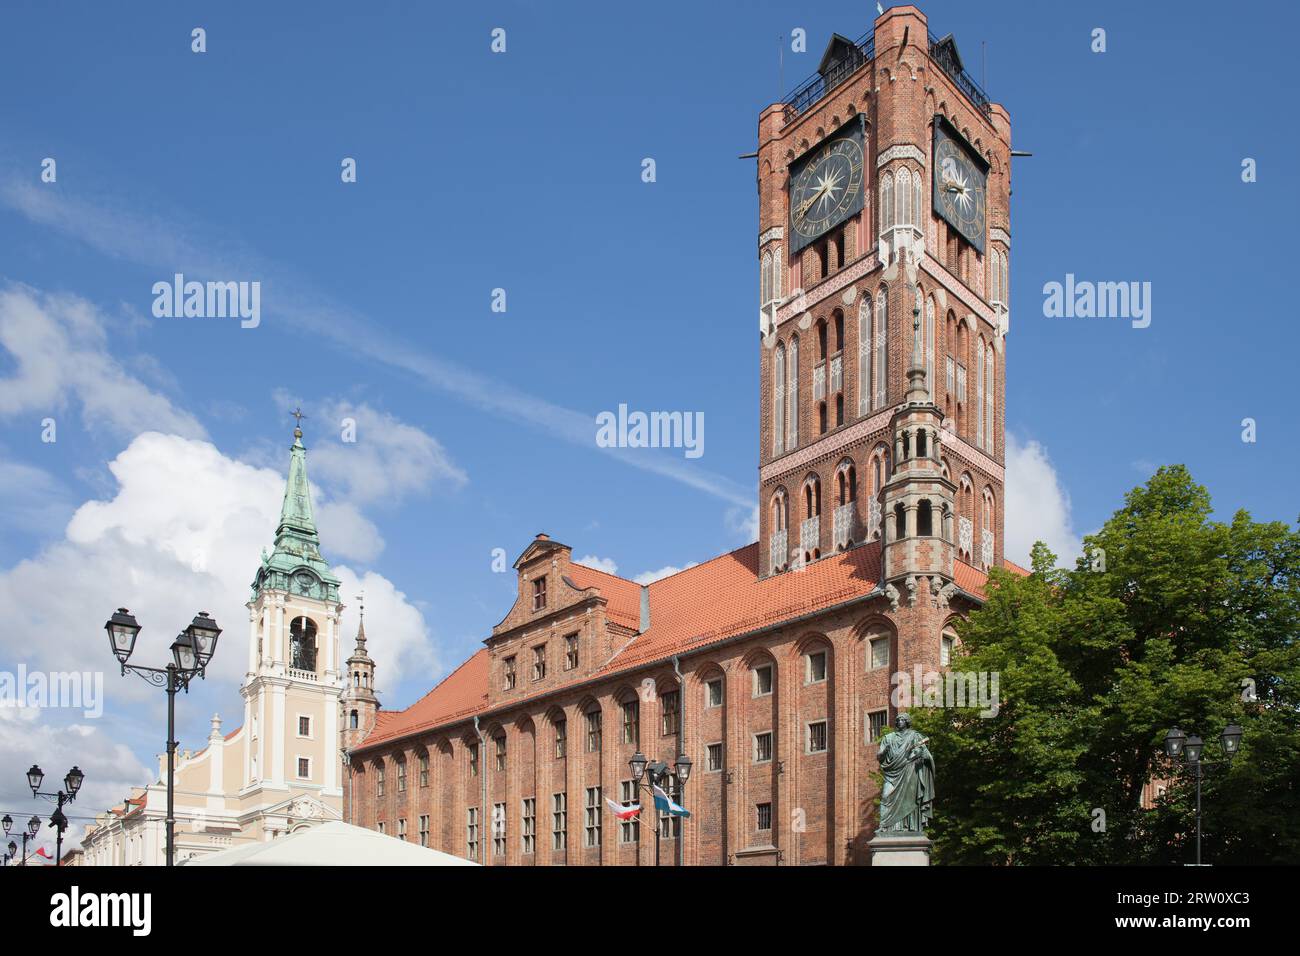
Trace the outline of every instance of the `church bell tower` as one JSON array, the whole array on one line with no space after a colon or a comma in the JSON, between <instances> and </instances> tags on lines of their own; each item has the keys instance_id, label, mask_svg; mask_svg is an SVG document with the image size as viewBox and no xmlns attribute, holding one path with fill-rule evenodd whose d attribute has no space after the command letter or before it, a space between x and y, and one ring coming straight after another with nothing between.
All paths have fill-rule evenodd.
<instances>
[{"instance_id":1,"label":"church bell tower","mask_svg":"<svg viewBox=\"0 0 1300 956\"><path fill-rule=\"evenodd\" d=\"M245 726L249 734L241 792L266 791L266 803L274 803L300 792L341 810L342 789L339 755L339 701L344 685L339 649L340 583L321 553L307 475L300 411L295 413L299 421L295 428L282 510L271 555L263 552L248 604L250 627L247 671L241 691L245 704Z\"/></svg>"}]
</instances>

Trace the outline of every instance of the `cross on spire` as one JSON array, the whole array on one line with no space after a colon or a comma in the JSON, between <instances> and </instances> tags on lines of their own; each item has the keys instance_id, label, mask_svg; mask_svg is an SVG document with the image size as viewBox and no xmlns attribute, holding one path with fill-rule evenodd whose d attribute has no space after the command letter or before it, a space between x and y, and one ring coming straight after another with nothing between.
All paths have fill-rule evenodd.
<instances>
[{"instance_id":1,"label":"cross on spire","mask_svg":"<svg viewBox=\"0 0 1300 956\"><path fill-rule=\"evenodd\" d=\"M289 413L296 421L294 433L295 438L302 438L301 424L301 420L307 417L301 410L299 406Z\"/></svg>"}]
</instances>

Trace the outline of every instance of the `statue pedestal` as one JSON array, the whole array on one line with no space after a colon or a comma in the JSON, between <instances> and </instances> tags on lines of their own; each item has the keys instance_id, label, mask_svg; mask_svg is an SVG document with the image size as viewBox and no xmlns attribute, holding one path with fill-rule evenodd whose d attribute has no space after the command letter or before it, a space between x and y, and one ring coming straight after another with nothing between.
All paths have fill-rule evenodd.
<instances>
[{"instance_id":1,"label":"statue pedestal","mask_svg":"<svg viewBox=\"0 0 1300 956\"><path fill-rule=\"evenodd\" d=\"M869 843L871 866L929 866L931 841L923 834L890 833L877 835Z\"/></svg>"}]
</instances>

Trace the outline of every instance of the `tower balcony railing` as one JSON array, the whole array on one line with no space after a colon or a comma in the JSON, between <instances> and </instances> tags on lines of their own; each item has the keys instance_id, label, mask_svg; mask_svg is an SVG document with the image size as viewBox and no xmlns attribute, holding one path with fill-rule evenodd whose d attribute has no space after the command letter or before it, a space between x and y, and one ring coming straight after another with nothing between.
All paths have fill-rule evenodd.
<instances>
[{"instance_id":1,"label":"tower balcony railing","mask_svg":"<svg viewBox=\"0 0 1300 956\"><path fill-rule=\"evenodd\" d=\"M816 554L820 548L820 515L815 515L802 521L800 528L800 549L806 554Z\"/></svg>"},{"instance_id":2,"label":"tower balcony railing","mask_svg":"<svg viewBox=\"0 0 1300 956\"><path fill-rule=\"evenodd\" d=\"M770 536L769 553L769 567L774 571L785 567L789 562L788 533L786 529L781 529L772 532Z\"/></svg>"},{"instance_id":3,"label":"tower balcony railing","mask_svg":"<svg viewBox=\"0 0 1300 956\"><path fill-rule=\"evenodd\" d=\"M991 113L990 99L982 88L958 62L949 38L939 39L930 34L928 38L929 55L932 59L972 103L986 115Z\"/></svg>"},{"instance_id":4,"label":"tower balcony railing","mask_svg":"<svg viewBox=\"0 0 1300 956\"><path fill-rule=\"evenodd\" d=\"M798 85L783 102L785 124L792 122L804 113L862 66L874 58L874 33L866 33L854 43L855 51L831 67L826 74L816 73Z\"/></svg>"},{"instance_id":5,"label":"tower balcony railing","mask_svg":"<svg viewBox=\"0 0 1300 956\"><path fill-rule=\"evenodd\" d=\"M288 670L288 676L292 679L308 682L319 682L318 675L313 671L290 667Z\"/></svg>"},{"instance_id":6,"label":"tower balcony railing","mask_svg":"<svg viewBox=\"0 0 1300 956\"><path fill-rule=\"evenodd\" d=\"M835 507L833 518L833 545L837 548L846 548L852 546L856 531L856 505L854 501Z\"/></svg>"}]
</instances>

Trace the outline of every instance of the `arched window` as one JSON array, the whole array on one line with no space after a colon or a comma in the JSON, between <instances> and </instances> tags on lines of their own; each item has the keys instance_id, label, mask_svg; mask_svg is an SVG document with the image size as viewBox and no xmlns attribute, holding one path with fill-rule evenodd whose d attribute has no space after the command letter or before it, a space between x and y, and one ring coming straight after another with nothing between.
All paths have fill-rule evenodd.
<instances>
[{"instance_id":1,"label":"arched window","mask_svg":"<svg viewBox=\"0 0 1300 956\"><path fill-rule=\"evenodd\" d=\"M769 251L762 254L760 270L760 297L761 305L766 306L772 299L772 278L771 274L772 264L772 258Z\"/></svg>"},{"instance_id":2,"label":"arched window","mask_svg":"<svg viewBox=\"0 0 1300 956\"><path fill-rule=\"evenodd\" d=\"M871 348L872 338L871 315L871 298L869 294L864 294L859 302L858 321L858 382L859 416L867 415L871 407Z\"/></svg>"},{"instance_id":3,"label":"arched window","mask_svg":"<svg viewBox=\"0 0 1300 956\"><path fill-rule=\"evenodd\" d=\"M359 715L357 709L350 710L350 729L358 729L359 725Z\"/></svg>"},{"instance_id":4,"label":"arched window","mask_svg":"<svg viewBox=\"0 0 1300 956\"><path fill-rule=\"evenodd\" d=\"M896 226L912 226L911 204L912 194L910 187L910 178L907 169L901 168L897 172L895 186L895 193L897 213L896 218Z\"/></svg>"},{"instance_id":5,"label":"arched window","mask_svg":"<svg viewBox=\"0 0 1300 956\"><path fill-rule=\"evenodd\" d=\"M841 464L836 472L837 504L842 506L856 501L857 493L856 468L850 460Z\"/></svg>"},{"instance_id":6,"label":"arched window","mask_svg":"<svg viewBox=\"0 0 1300 956\"><path fill-rule=\"evenodd\" d=\"M975 443L977 447L984 447L985 417L984 409L985 403L984 393L985 385L985 342L981 333L976 344L976 434Z\"/></svg>"},{"instance_id":7,"label":"arched window","mask_svg":"<svg viewBox=\"0 0 1300 956\"><path fill-rule=\"evenodd\" d=\"M917 514L917 536L927 537L933 535L932 509L931 502L927 499L923 499L918 503Z\"/></svg>"},{"instance_id":8,"label":"arched window","mask_svg":"<svg viewBox=\"0 0 1300 956\"><path fill-rule=\"evenodd\" d=\"M875 393L874 408L881 408L885 406L887 398L888 340L887 291L884 286L877 292L876 305L875 368L873 379Z\"/></svg>"},{"instance_id":9,"label":"arched window","mask_svg":"<svg viewBox=\"0 0 1300 956\"><path fill-rule=\"evenodd\" d=\"M793 336L790 341L790 346L788 360L787 437L786 448L792 450L798 446L798 429L799 407L798 395L799 385L798 377L799 357L799 341L797 336Z\"/></svg>"},{"instance_id":10,"label":"arched window","mask_svg":"<svg viewBox=\"0 0 1300 956\"><path fill-rule=\"evenodd\" d=\"M805 519L816 517L821 514L821 499L820 480L815 476L811 476L804 485L805 507L804 515Z\"/></svg>"},{"instance_id":11,"label":"arched window","mask_svg":"<svg viewBox=\"0 0 1300 956\"><path fill-rule=\"evenodd\" d=\"M297 670L315 672L316 668L316 625L308 617L295 617L290 626L290 667Z\"/></svg>"},{"instance_id":12,"label":"arched window","mask_svg":"<svg viewBox=\"0 0 1300 956\"><path fill-rule=\"evenodd\" d=\"M773 455L783 454L785 435L785 381L786 377L785 360L785 348L783 344L777 344L775 351L773 370L772 403L773 407Z\"/></svg>"},{"instance_id":13,"label":"arched window","mask_svg":"<svg viewBox=\"0 0 1300 956\"><path fill-rule=\"evenodd\" d=\"M907 537L905 510L904 506L901 502L896 504L894 509L895 525L895 536L894 540L901 540Z\"/></svg>"},{"instance_id":14,"label":"arched window","mask_svg":"<svg viewBox=\"0 0 1300 956\"><path fill-rule=\"evenodd\" d=\"M926 380L926 389L927 395L932 397L936 392L934 359L935 347L935 304L932 296L926 300L926 308L924 320L924 340Z\"/></svg>"},{"instance_id":15,"label":"arched window","mask_svg":"<svg viewBox=\"0 0 1300 956\"><path fill-rule=\"evenodd\" d=\"M777 531L787 530L788 525L788 499L784 488L779 488L774 492L771 502L771 510L772 530Z\"/></svg>"},{"instance_id":16,"label":"arched window","mask_svg":"<svg viewBox=\"0 0 1300 956\"><path fill-rule=\"evenodd\" d=\"M919 229L923 228L924 222L924 217L922 213L922 200L923 196L921 175L913 169L912 174L913 206L913 214L912 225Z\"/></svg>"},{"instance_id":17,"label":"arched window","mask_svg":"<svg viewBox=\"0 0 1300 956\"><path fill-rule=\"evenodd\" d=\"M923 336L924 332L923 311L923 293L921 288L918 284L915 288L913 307L913 350L911 367L923 367L924 359L924 353Z\"/></svg>"},{"instance_id":18,"label":"arched window","mask_svg":"<svg viewBox=\"0 0 1300 956\"><path fill-rule=\"evenodd\" d=\"M984 399L985 405L985 448L989 451L994 451L995 438L994 395L995 397L994 384L995 359L993 346L990 344L986 346Z\"/></svg>"},{"instance_id":19,"label":"arched window","mask_svg":"<svg viewBox=\"0 0 1300 956\"><path fill-rule=\"evenodd\" d=\"M886 171L881 175L880 192L880 228L882 233L886 232L894 226L894 210L893 177L891 172Z\"/></svg>"}]
</instances>

